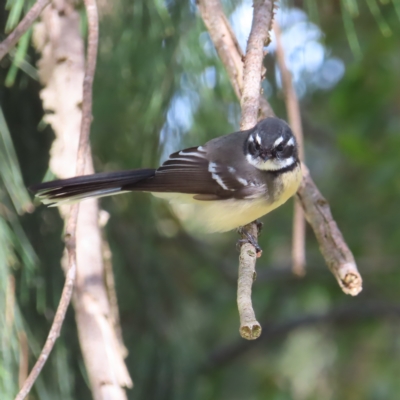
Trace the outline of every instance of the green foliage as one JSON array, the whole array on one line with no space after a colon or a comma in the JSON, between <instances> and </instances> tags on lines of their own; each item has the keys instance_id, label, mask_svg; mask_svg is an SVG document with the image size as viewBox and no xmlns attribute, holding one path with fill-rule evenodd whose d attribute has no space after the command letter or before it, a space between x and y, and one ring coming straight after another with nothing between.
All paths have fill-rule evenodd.
<instances>
[{"instance_id":1,"label":"green foliage","mask_svg":"<svg viewBox=\"0 0 400 400\"><path fill-rule=\"evenodd\" d=\"M30 28L20 39L16 50L12 49L9 54L12 60L12 64L9 70L4 83L7 86L11 86L14 84L17 74L19 68L34 79L38 79L36 70L29 62L27 58L27 52L30 42L32 31ZM31 1L21 0L8 0L5 7L9 12L5 28L5 32L8 33L12 31L18 24L22 18L22 12L24 8L27 10L32 6Z\"/></svg>"},{"instance_id":2,"label":"green foliage","mask_svg":"<svg viewBox=\"0 0 400 400\"><path fill-rule=\"evenodd\" d=\"M24 6L25 0L7 0L6 7L7 10L9 10L9 14L5 29L6 32L11 32L18 24L21 18L22 11Z\"/></svg>"},{"instance_id":3,"label":"green foliage","mask_svg":"<svg viewBox=\"0 0 400 400\"><path fill-rule=\"evenodd\" d=\"M30 205L30 199L23 182L14 148L11 140L10 133L7 126L2 109L0 108L0 172L2 180L8 193L13 201L13 205L19 214L22 214Z\"/></svg>"},{"instance_id":4,"label":"green foliage","mask_svg":"<svg viewBox=\"0 0 400 400\"><path fill-rule=\"evenodd\" d=\"M23 35L19 41L14 57L13 62L8 72L5 82L5 86L11 86L14 84L18 69L24 61L25 56L30 42L32 30L30 29Z\"/></svg>"},{"instance_id":5,"label":"green foliage","mask_svg":"<svg viewBox=\"0 0 400 400\"><path fill-rule=\"evenodd\" d=\"M32 278L37 260L36 255L14 211L21 214L31 202L24 186L15 152L11 140L1 107L0 110L0 218L0 308L2 312L0 318L0 391L4 399L13 399L17 389L18 367L20 359L19 337L24 330L19 313L19 307L15 300L15 280L13 274L20 266L24 266L21 278L21 282L29 282Z\"/></svg>"}]
</instances>

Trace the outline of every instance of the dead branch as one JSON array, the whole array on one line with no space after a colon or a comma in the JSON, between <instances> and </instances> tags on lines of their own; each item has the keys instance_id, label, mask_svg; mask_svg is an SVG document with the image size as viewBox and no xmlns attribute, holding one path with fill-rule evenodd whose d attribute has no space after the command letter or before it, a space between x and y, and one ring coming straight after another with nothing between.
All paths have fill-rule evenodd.
<instances>
[{"instance_id":1,"label":"dead branch","mask_svg":"<svg viewBox=\"0 0 400 400\"><path fill-rule=\"evenodd\" d=\"M219 54L222 52L235 51L234 47L229 46L225 35L219 43L215 39L217 33L220 8L215 6L218 0L199 0L199 6L203 19L206 18L214 22L210 25L210 36ZM324 208L328 211L325 215L326 219L330 216L324 223L324 229L328 237L334 237L338 238L340 234L341 241L339 240L338 246L343 249L350 255L353 260L353 271L357 271L357 279L352 283L358 289L349 291L341 286L345 293L356 294L362 290L362 280L354 263L354 259L337 226L331 215L329 205L324 198ZM332 264L341 265L342 256L336 259L340 253L339 249L333 250L331 243L325 239L323 235L316 235L322 253L328 265ZM307 220L316 233L319 229L320 219L315 217L320 213L318 204L311 201L307 203L307 208L302 201L303 210ZM300 187L298 193L298 197L317 198L322 195L308 174L307 184ZM275 115L267 100L261 95L260 102L260 116L265 117ZM228 71L229 66L224 62L225 67ZM347 280L351 280L348 276Z\"/></svg>"},{"instance_id":2,"label":"dead branch","mask_svg":"<svg viewBox=\"0 0 400 400\"><path fill-rule=\"evenodd\" d=\"M31 27L35 20L39 17L43 10L50 2L50 0L37 0L37 1L28 12L25 16L20 22L14 30L5 40L0 43L0 62L6 54L13 48L25 32Z\"/></svg>"},{"instance_id":3,"label":"dead branch","mask_svg":"<svg viewBox=\"0 0 400 400\"><path fill-rule=\"evenodd\" d=\"M354 296L358 294L362 289L362 279L357 269L354 258L345 241L332 216L329 205L316 186L310 175L307 167L303 164L303 180L297 194L303 208L307 220L313 229L320 246L320 250L329 268L337 280L344 293Z\"/></svg>"},{"instance_id":4,"label":"dead branch","mask_svg":"<svg viewBox=\"0 0 400 400\"><path fill-rule=\"evenodd\" d=\"M282 84L286 107L289 123L297 140L300 160L304 163L304 153L303 134L301 117L299 103L293 84L291 74L286 65L284 49L281 40L281 31L278 23L275 20L273 25L276 41L276 54L282 80ZM305 255L305 221L304 214L299 201L295 198L294 206L293 227L292 254L292 269L294 274L298 276L305 276L305 266L306 262Z\"/></svg>"}]
</instances>

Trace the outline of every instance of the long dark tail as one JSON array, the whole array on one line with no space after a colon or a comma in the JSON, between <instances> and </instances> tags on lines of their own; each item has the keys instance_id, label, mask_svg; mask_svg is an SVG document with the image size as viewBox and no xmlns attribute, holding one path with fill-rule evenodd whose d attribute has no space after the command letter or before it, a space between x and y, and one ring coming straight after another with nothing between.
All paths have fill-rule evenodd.
<instances>
[{"instance_id":1,"label":"long dark tail","mask_svg":"<svg viewBox=\"0 0 400 400\"><path fill-rule=\"evenodd\" d=\"M56 206L63 204L73 203L91 197L101 197L134 190L134 184L147 179L154 177L155 173L155 169L139 169L107 173L103 173L81 176L63 180L56 180L31 186L29 189L45 204L52 206Z\"/></svg>"}]
</instances>

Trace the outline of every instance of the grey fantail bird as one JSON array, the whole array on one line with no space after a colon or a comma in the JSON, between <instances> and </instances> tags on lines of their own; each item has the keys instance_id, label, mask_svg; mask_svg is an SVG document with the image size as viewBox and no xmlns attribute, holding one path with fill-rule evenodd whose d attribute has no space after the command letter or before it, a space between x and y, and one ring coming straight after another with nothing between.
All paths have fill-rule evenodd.
<instances>
[{"instance_id":1,"label":"grey fantail bird","mask_svg":"<svg viewBox=\"0 0 400 400\"><path fill-rule=\"evenodd\" d=\"M37 184L30 187L43 203L53 206L79 201L93 197L100 197L135 191L149 192L179 205L189 203L195 206L193 217L209 232L224 232L247 224L263 216L284 203L296 193L302 178L296 140L289 126L284 121L277 118L267 118L259 122L251 129L233 133L213 139L201 146L188 148L172 154L158 169L140 169L89 175Z\"/></svg>"}]
</instances>

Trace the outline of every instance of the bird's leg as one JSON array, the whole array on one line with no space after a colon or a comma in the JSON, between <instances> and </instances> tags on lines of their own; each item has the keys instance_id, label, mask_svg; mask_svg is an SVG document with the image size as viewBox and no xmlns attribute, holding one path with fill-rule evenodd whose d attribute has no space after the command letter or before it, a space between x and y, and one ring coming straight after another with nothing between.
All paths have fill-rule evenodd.
<instances>
[{"instance_id":1,"label":"bird's leg","mask_svg":"<svg viewBox=\"0 0 400 400\"><path fill-rule=\"evenodd\" d=\"M256 251L257 258L261 257L262 253L262 250L258 243L257 238L259 235L261 231L263 224L259 221L257 220L248 225L244 226L238 228L238 232L242 237L242 239L238 239L237 246L240 250L241 245L245 243L249 243L255 247ZM257 228L257 231L256 236L249 232L249 225L253 224L254 223L255 223Z\"/></svg>"}]
</instances>

